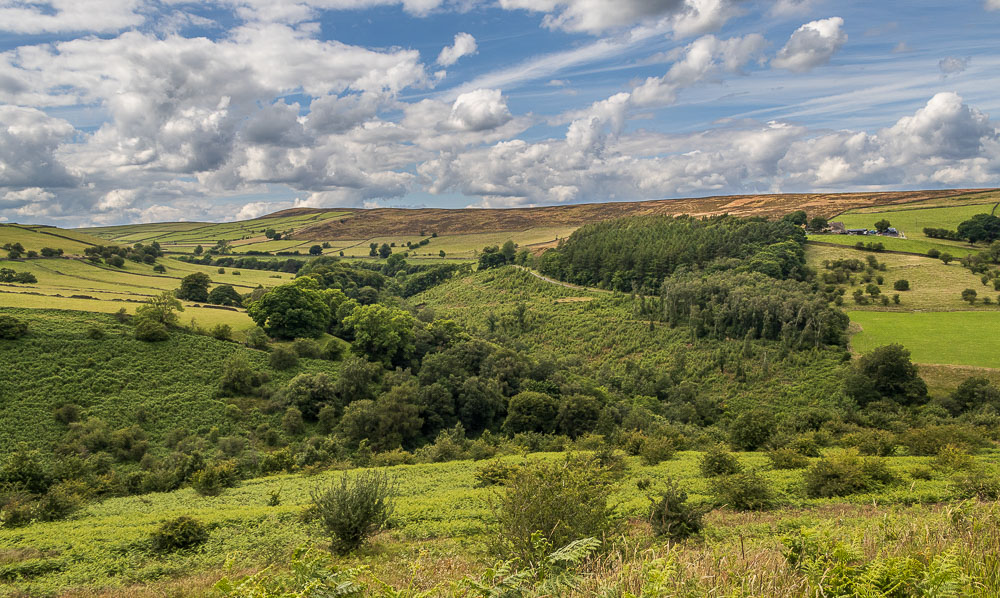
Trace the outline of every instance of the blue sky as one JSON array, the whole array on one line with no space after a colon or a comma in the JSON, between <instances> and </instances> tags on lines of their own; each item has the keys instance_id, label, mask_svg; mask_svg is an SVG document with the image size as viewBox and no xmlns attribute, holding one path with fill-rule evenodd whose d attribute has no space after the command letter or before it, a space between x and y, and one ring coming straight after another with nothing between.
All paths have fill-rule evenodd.
<instances>
[{"instance_id":1,"label":"blue sky","mask_svg":"<svg viewBox=\"0 0 1000 598\"><path fill-rule=\"evenodd\" d=\"M1000 0L878 2L702 0L237 0L192 3L175 0L0 0L0 221L85 225L167 220L227 220L250 217L293 206L506 207L748 193L1000 186L1000 41Z\"/></svg>"}]
</instances>

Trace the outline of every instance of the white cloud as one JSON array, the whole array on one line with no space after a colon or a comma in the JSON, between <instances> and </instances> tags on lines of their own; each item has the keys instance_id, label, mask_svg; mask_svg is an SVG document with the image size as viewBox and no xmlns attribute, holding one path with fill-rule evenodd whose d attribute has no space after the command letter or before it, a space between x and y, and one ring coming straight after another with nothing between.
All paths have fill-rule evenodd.
<instances>
[{"instance_id":1,"label":"white cloud","mask_svg":"<svg viewBox=\"0 0 1000 598\"><path fill-rule=\"evenodd\" d=\"M519 9L547 13L543 19L543 25L550 29L596 34L615 29L631 26L640 22L666 19L672 23L678 35L685 36L703 33L717 28L734 14L733 3L729 0L617 0L613 2L605 0L500 0L500 6L509 10Z\"/></svg>"},{"instance_id":2,"label":"white cloud","mask_svg":"<svg viewBox=\"0 0 1000 598\"><path fill-rule=\"evenodd\" d=\"M145 19L140 10L142 3L138 0L48 0L44 2L25 2L18 0L0 0L0 30L24 34L75 32L111 33L142 24Z\"/></svg>"},{"instance_id":3,"label":"white cloud","mask_svg":"<svg viewBox=\"0 0 1000 598\"><path fill-rule=\"evenodd\" d=\"M774 67L787 69L794 72L804 72L828 63L833 55L847 42L848 36L842 29L844 22L839 16L807 23L798 28L791 36L789 40L772 61Z\"/></svg>"},{"instance_id":4,"label":"white cloud","mask_svg":"<svg viewBox=\"0 0 1000 598\"><path fill-rule=\"evenodd\" d=\"M500 90L480 89L460 95L453 104L450 120L453 125L460 129L471 131L483 131L489 129L493 129L510 121L512 117L505 101L502 97Z\"/></svg>"},{"instance_id":5,"label":"white cloud","mask_svg":"<svg viewBox=\"0 0 1000 598\"><path fill-rule=\"evenodd\" d=\"M75 130L67 121L50 117L38 109L4 105L0 105L0 188L39 187L67 187L76 185L76 178L56 156L57 147L74 134Z\"/></svg>"},{"instance_id":6,"label":"white cloud","mask_svg":"<svg viewBox=\"0 0 1000 598\"><path fill-rule=\"evenodd\" d=\"M453 45L442 49L437 59L437 63L446 66L450 66L456 63L461 57L477 53L477 44L474 36L463 32L455 36Z\"/></svg>"},{"instance_id":7,"label":"white cloud","mask_svg":"<svg viewBox=\"0 0 1000 598\"><path fill-rule=\"evenodd\" d=\"M938 64L940 70L943 76L958 74L966 70L969 64L970 60L969 58L962 58L950 56L940 60Z\"/></svg>"},{"instance_id":8,"label":"white cloud","mask_svg":"<svg viewBox=\"0 0 1000 598\"><path fill-rule=\"evenodd\" d=\"M991 11L995 11L1000 10L1000 0L985 0L985 6L986 10Z\"/></svg>"}]
</instances>

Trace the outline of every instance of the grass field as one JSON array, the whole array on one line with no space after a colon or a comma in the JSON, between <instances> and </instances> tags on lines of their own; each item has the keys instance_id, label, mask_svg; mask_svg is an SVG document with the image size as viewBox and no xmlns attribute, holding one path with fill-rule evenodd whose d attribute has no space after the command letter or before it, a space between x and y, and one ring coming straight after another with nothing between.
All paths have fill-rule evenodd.
<instances>
[{"instance_id":1,"label":"grass field","mask_svg":"<svg viewBox=\"0 0 1000 598\"><path fill-rule=\"evenodd\" d=\"M227 240L231 241L255 237L265 240L264 233L266 229L272 228L279 232L298 229L307 226L314 225L327 219L350 217L349 212L329 211L283 217L268 217L236 222L220 223L162 223L127 225L81 229L85 232L118 243L148 243L155 240L162 244L206 244L211 245L220 240Z\"/></svg>"},{"instance_id":2,"label":"grass field","mask_svg":"<svg viewBox=\"0 0 1000 598\"><path fill-rule=\"evenodd\" d=\"M0 246L10 243L19 243L28 251L39 251L44 247L63 250L67 254L82 255L86 247L103 243L100 238L73 230L69 230L52 227L10 225L0 224Z\"/></svg>"},{"instance_id":3,"label":"grass field","mask_svg":"<svg viewBox=\"0 0 1000 598\"><path fill-rule=\"evenodd\" d=\"M860 325L862 330L852 337L852 348L859 353L864 353L882 345L898 343L910 350L913 361L920 363L962 365L989 368L1000 368L1000 335L996 334L1000 327L1000 312L932 312L900 313L861 311L850 311L849 316L852 321Z\"/></svg>"},{"instance_id":4,"label":"grass field","mask_svg":"<svg viewBox=\"0 0 1000 598\"><path fill-rule=\"evenodd\" d=\"M199 497L192 489L111 500L89 506L67 521L37 524L14 530L0 530L0 542L15 563L49 564L48 571L9 583L6 588L32 596L78 587L104 588L109 596L189 595L206 591L215 580L230 571L252 570L287 560L298 546L314 546L322 550L324 539L298 517L313 490L324 487L343 473L326 472L311 476L285 475L248 481L216 498ZM493 520L489 506L492 489L475 487L473 476L479 463L464 461L438 464L397 466L386 469L399 480L400 495L391 530L377 537L374 545L337 563L343 567L368 565L374 575L398 586L416 578L416 587L447 589L447 584L477 571L492 560L485 548ZM768 471L763 453L740 454L743 464L761 468L780 492L787 509L763 514L740 514L718 509L708 515L706 537L673 545L674 550L682 550L688 566L713 554L780 552L782 535L801 527L816 526L835 517L845 538L866 529L872 520L883 522L919 518L920 525L933 526L940 516L934 507L906 507L901 505L939 502L951 496L946 479L912 480L905 473L915 466L931 464L931 458L900 457L889 459L890 466L907 481L877 495L857 495L835 501L803 499L797 489L804 471ZM628 458L629 472L608 498L618 517L642 518L649 503L634 481L645 477L657 484L669 476L678 481L696 502L707 500L707 481L698 472L699 453L689 451L657 466L644 466L635 458ZM148 536L161 521L181 515L195 516L211 527L210 539L203 549L163 555L148 549ZM171 577L190 578L188 590L169 594L153 585L148 593L122 589L138 583L168 583ZM559 454L535 454L531 459L561 459ZM273 491L280 494L279 506L267 506ZM669 543L648 539L640 544L648 548ZM997 455L990 454L980 459L993 464ZM639 523L631 534L647 534ZM521 463L525 458L512 456L508 460Z\"/></svg>"},{"instance_id":5,"label":"grass field","mask_svg":"<svg viewBox=\"0 0 1000 598\"><path fill-rule=\"evenodd\" d=\"M976 196L968 201L959 201L957 205L947 205L940 201L928 205L921 202L904 207L894 206L878 209L869 208L850 211L837 216L834 220L843 222L847 228L874 228L874 222L883 218L889 220L893 226L902 231L909 240L929 240L923 233L925 227L955 230L959 224L977 214L992 213L1000 198L1000 193L987 193ZM947 245L948 241L932 240Z\"/></svg>"},{"instance_id":6,"label":"grass field","mask_svg":"<svg viewBox=\"0 0 1000 598\"><path fill-rule=\"evenodd\" d=\"M268 287L287 282L293 278L292 274L266 271L225 269L225 273L219 273L217 268L191 264L163 257L158 262L167 268L164 274L155 273L150 265L127 261L124 270L96 264L84 260L60 258L44 258L20 261L0 260L0 265L36 275L38 282L33 284L0 284L0 307L64 309L68 310L113 313L124 307L131 314L138 305L163 291L177 289L183 276L196 272L204 272L211 278L213 285L230 284L240 293L246 293L261 285ZM222 323L230 325L237 333L254 325L243 310L235 311L193 306L192 302L185 302L186 308L180 315L182 323L189 324L193 320L202 326L209 327Z\"/></svg>"},{"instance_id":7,"label":"grass field","mask_svg":"<svg viewBox=\"0 0 1000 598\"><path fill-rule=\"evenodd\" d=\"M819 272L823 272L822 262L826 260L847 259L864 259L869 255L874 255L878 261L886 264L888 270L877 273L884 277L884 284L880 287L883 294L890 296L897 293L893 288L893 283L901 278L909 281L911 290L900 292L901 301L900 305L891 304L885 308L880 304L856 306L850 296L858 288L864 290L866 285L861 283L846 288L845 308L884 311L912 311L919 310L942 311L965 310L994 311L1000 309L1000 304L986 305L980 300L974 307L961 299L961 292L967 288L975 288L980 296L989 296L995 298L997 294L992 285L983 286L979 277L957 263L946 265L940 260L926 257L895 254L862 252L854 249L824 246L811 244L807 246L807 259L809 264Z\"/></svg>"},{"instance_id":8,"label":"grass field","mask_svg":"<svg viewBox=\"0 0 1000 598\"><path fill-rule=\"evenodd\" d=\"M827 235L809 235L808 240L815 242L842 245L846 247L854 247L858 242L867 243L882 243L886 250L912 253L922 255L926 255L929 250L935 249L942 253L949 253L956 258L960 258L970 254L978 253L983 248L970 246L964 243L944 240L930 240L923 238L914 239L910 238L904 239L890 237L842 235L825 234Z\"/></svg>"}]
</instances>

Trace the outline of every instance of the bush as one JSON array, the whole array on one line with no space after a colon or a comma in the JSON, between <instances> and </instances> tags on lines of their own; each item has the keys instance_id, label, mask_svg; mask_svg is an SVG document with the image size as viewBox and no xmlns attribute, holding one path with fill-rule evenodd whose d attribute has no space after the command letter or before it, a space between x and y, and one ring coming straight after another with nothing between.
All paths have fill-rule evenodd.
<instances>
[{"instance_id":1,"label":"bush","mask_svg":"<svg viewBox=\"0 0 1000 598\"><path fill-rule=\"evenodd\" d=\"M492 505L499 526L494 538L493 550L501 557L516 560L523 564L535 565L545 556L538 551L539 539L554 549L559 549L580 538L592 537L601 538L611 527L611 510L608 505L612 477L607 468L601 466L596 458L567 455L564 460L555 462L532 462L518 469L504 490Z\"/></svg>"},{"instance_id":2,"label":"bush","mask_svg":"<svg viewBox=\"0 0 1000 598\"><path fill-rule=\"evenodd\" d=\"M700 471L706 477L713 477L729 475L739 473L742 469L739 460L736 456L721 445L716 445L703 454L700 461Z\"/></svg>"},{"instance_id":3,"label":"bush","mask_svg":"<svg viewBox=\"0 0 1000 598\"><path fill-rule=\"evenodd\" d=\"M507 463L498 459L485 463L475 471L476 487L487 487L495 485L506 485L514 478L519 468L515 465Z\"/></svg>"},{"instance_id":4,"label":"bush","mask_svg":"<svg viewBox=\"0 0 1000 598\"><path fill-rule=\"evenodd\" d=\"M658 437L652 437L645 440L640 453L641 459L644 465L656 465L673 457L676 450L673 441L668 438Z\"/></svg>"},{"instance_id":5,"label":"bush","mask_svg":"<svg viewBox=\"0 0 1000 598\"><path fill-rule=\"evenodd\" d=\"M806 468L809 464L809 458L790 448L781 448L773 450L768 453L768 457L772 468L778 470L785 470Z\"/></svg>"},{"instance_id":6,"label":"bush","mask_svg":"<svg viewBox=\"0 0 1000 598\"><path fill-rule=\"evenodd\" d=\"M252 394L266 379L263 374L252 369L248 362L240 355L234 354L223 363L223 372L220 382L221 392L226 395L235 396L244 396Z\"/></svg>"},{"instance_id":7,"label":"bush","mask_svg":"<svg viewBox=\"0 0 1000 598\"><path fill-rule=\"evenodd\" d=\"M875 429L870 429L844 436L843 445L854 447L862 455L883 457L892 456L896 450L896 440L895 435L888 431Z\"/></svg>"},{"instance_id":8,"label":"bush","mask_svg":"<svg viewBox=\"0 0 1000 598\"><path fill-rule=\"evenodd\" d=\"M770 482L754 469L738 473L715 478L711 481L710 488L716 502L719 506L727 506L732 509L740 511L757 511L773 509L777 503L776 495Z\"/></svg>"},{"instance_id":9,"label":"bush","mask_svg":"<svg viewBox=\"0 0 1000 598\"><path fill-rule=\"evenodd\" d=\"M228 341L231 340L232 334L232 329L230 325L221 323L216 325L211 329L210 333L212 337L218 340Z\"/></svg>"},{"instance_id":10,"label":"bush","mask_svg":"<svg viewBox=\"0 0 1000 598\"><path fill-rule=\"evenodd\" d=\"M655 497L650 497L651 503L648 519L657 536L666 536L672 539L682 539L698 533L702 527L703 510L687 503L687 493L682 490L673 479L667 478L664 489L660 490Z\"/></svg>"},{"instance_id":11,"label":"bush","mask_svg":"<svg viewBox=\"0 0 1000 598\"><path fill-rule=\"evenodd\" d=\"M1000 500L1000 475L994 472L979 468L975 468L964 472L953 479L951 484L952 490L958 497L963 499L976 498L983 500L993 501Z\"/></svg>"},{"instance_id":12,"label":"bush","mask_svg":"<svg viewBox=\"0 0 1000 598\"><path fill-rule=\"evenodd\" d=\"M135 325L135 335L136 339L149 342L158 342L167 340L169 336L167 328L164 324L150 317L137 317L134 319Z\"/></svg>"},{"instance_id":13,"label":"bush","mask_svg":"<svg viewBox=\"0 0 1000 598\"><path fill-rule=\"evenodd\" d=\"M941 449L934 460L934 466L940 470L958 471L973 469L976 465L974 457L967 452L964 447L950 444Z\"/></svg>"},{"instance_id":14,"label":"bush","mask_svg":"<svg viewBox=\"0 0 1000 598\"><path fill-rule=\"evenodd\" d=\"M4 315L0 315L0 339L15 340L21 338L27 333L28 327L27 323L12 316Z\"/></svg>"},{"instance_id":15,"label":"bush","mask_svg":"<svg viewBox=\"0 0 1000 598\"><path fill-rule=\"evenodd\" d=\"M910 285L908 280L904 279L896 280L893 285L893 289L897 291L906 291L910 290Z\"/></svg>"},{"instance_id":16,"label":"bush","mask_svg":"<svg viewBox=\"0 0 1000 598\"><path fill-rule=\"evenodd\" d=\"M773 413L765 409L756 409L744 413L737 417L731 428L731 439L734 447L747 451L753 451L763 446L771 439L776 427L776 421Z\"/></svg>"},{"instance_id":17,"label":"bush","mask_svg":"<svg viewBox=\"0 0 1000 598\"><path fill-rule=\"evenodd\" d=\"M901 436L900 441L907 449L909 454L913 456L934 456L938 454L946 447L950 445L960 446L969 451L974 450L986 445L987 441L977 429L971 426L951 424L945 425L928 426L923 428L912 428L908 430Z\"/></svg>"},{"instance_id":18,"label":"bush","mask_svg":"<svg viewBox=\"0 0 1000 598\"><path fill-rule=\"evenodd\" d=\"M875 457L860 458L855 452L845 452L817 462L807 471L804 478L806 493L810 498L829 498L876 491L884 487L898 482L898 478L888 467L883 459Z\"/></svg>"},{"instance_id":19,"label":"bush","mask_svg":"<svg viewBox=\"0 0 1000 598\"><path fill-rule=\"evenodd\" d=\"M383 472L371 470L362 472L352 477L345 474L327 489L311 493L312 503L311 511L331 540L332 549L341 554L346 554L360 546L371 536L386 526L394 509L394 499L397 492L396 481Z\"/></svg>"},{"instance_id":20,"label":"bush","mask_svg":"<svg viewBox=\"0 0 1000 598\"><path fill-rule=\"evenodd\" d=\"M298 357L316 359L322 356L322 350L318 343L315 340L307 338L297 338L293 344L293 350Z\"/></svg>"},{"instance_id":21,"label":"bush","mask_svg":"<svg viewBox=\"0 0 1000 598\"><path fill-rule=\"evenodd\" d=\"M238 480L238 473L234 464L228 461L209 465L191 475L191 484L197 493L203 496L218 496L223 490L234 486Z\"/></svg>"},{"instance_id":22,"label":"bush","mask_svg":"<svg viewBox=\"0 0 1000 598\"><path fill-rule=\"evenodd\" d=\"M182 516L163 523L151 536L152 548L159 552L168 552L195 547L207 541L209 534L207 529L199 520L186 516Z\"/></svg>"},{"instance_id":23,"label":"bush","mask_svg":"<svg viewBox=\"0 0 1000 598\"><path fill-rule=\"evenodd\" d=\"M256 326L247 331L245 343L247 347L260 350L265 350L268 348L270 340L263 328Z\"/></svg>"},{"instance_id":24,"label":"bush","mask_svg":"<svg viewBox=\"0 0 1000 598\"><path fill-rule=\"evenodd\" d=\"M296 366L298 362L298 357L294 351L286 347L280 346L274 348L269 357L269 363L272 368L279 370L284 370L292 368Z\"/></svg>"}]
</instances>

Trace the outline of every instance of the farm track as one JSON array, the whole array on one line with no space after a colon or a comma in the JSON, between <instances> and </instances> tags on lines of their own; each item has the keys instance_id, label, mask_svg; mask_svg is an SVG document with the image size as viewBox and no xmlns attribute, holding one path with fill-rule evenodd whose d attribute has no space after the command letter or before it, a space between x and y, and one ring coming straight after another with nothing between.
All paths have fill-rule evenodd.
<instances>
[{"instance_id":1,"label":"farm track","mask_svg":"<svg viewBox=\"0 0 1000 598\"><path fill-rule=\"evenodd\" d=\"M564 282L545 276L524 266L516 265L513 267L520 269L545 282L556 285L561 286L565 288L587 292L593 292L609 294L613 292L608 290L585 287Z\"/></svg>"}]
</instances>

